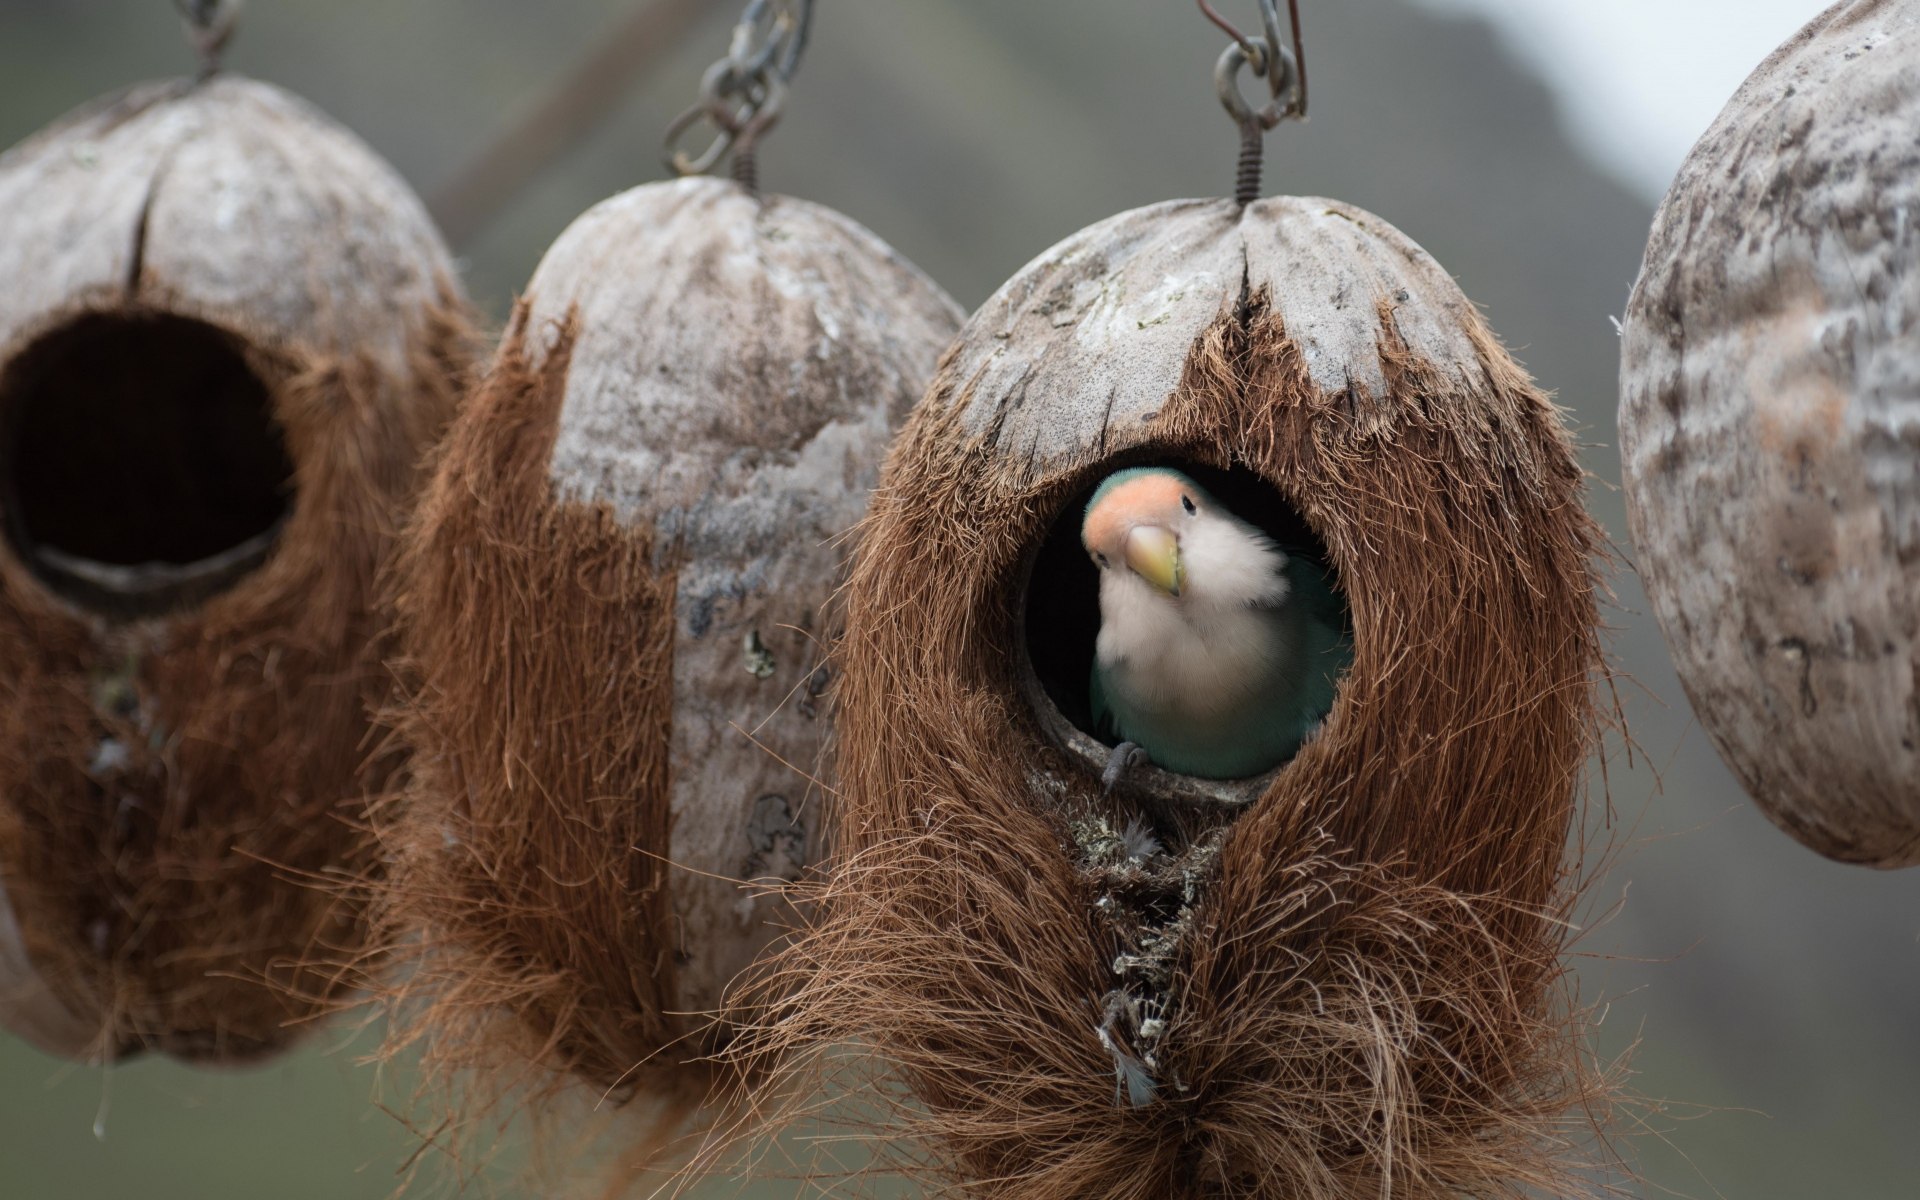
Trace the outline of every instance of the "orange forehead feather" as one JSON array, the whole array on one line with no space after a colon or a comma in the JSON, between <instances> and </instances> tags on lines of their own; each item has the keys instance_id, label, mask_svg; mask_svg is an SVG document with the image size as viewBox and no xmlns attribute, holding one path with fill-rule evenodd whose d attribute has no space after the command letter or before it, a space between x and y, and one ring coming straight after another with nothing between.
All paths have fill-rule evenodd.
<instances>
[{"instance_id":1,"label":"orange forehead feather","mask_svg":"<svg viewBox=\"0 0 1920 1200\"><path fill-rule=\"evenodd\" d=\"M1082 543L1089 550L1115 546L1133 526L1143 524L1173 526L1176 514L1182 512L1181 499L1188 489L1183 481L1172 475L1153 473L1126 480L1116 485L1088 509L1083 522Z\"/></svg>"}]
</instances>

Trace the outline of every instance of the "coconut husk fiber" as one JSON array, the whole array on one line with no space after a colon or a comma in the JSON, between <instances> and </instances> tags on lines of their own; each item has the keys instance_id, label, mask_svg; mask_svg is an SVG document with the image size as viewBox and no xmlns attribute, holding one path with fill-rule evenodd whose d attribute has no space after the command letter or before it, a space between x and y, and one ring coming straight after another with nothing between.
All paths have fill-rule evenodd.
<instances>
[{"instance_id":1,"label":"coconut husk fiber","mask_svg":"<svg viewBox=\"0 0 1920 1200\"><path fill-rule=\"evenodd\" d=\"M787 949L753 1000L773 1005L734 1053L804 1062L762 1106L896 1140L884 1167L965 1195L1034 1198L1286 1197L1297 1200L1572 1194L1602 1090L1585 1061L1562 962L1573 865L1564 857L1584 762L1597 737L1596 530L1562 416L1507 354L1442 268L1380 218L1330 200L1174 202L1121 215L1075 235L1025 268L973 317L890 454L848 584L837 710L838 856L817 891L817 924ZM1104 753L1031 678L1058 643L1091 644L1098 621L1090 590L1078 623L1035 624L1035 613L1077 585L1046 556L1061 527L1080 571L1079 514L1092 487L1118 466L1168 461L1264 492L1322 546L1350 606L1355 655L1322 731L1275 774L1249 783L1208 783L1156 773L1103 801ZM1128 1076L1151 1079L1152 1098L1136 1102Z\"/></svg>"},{"instance_id":2,"label":"coconut husk fiber","mask_svg":"<svg viewBox=\"0 0 1920 1200\"><path fill-rule=\"evenodd\" d=\"M1659 211L1623 329L1619 422L1627 512L1650 600L1702 728L1769 819L1801 843L1836 860L1887 869L1920 865L1920 526L1920 449L1912 438L1911 406L1920 389L1920 246L1909 230L1920 196L1920 5L1914 0L1850 0L1824 11L1754 71L1687 159Z\"/></svg>"},{"instance_id":3,"label":"coconut husk fiber","mask_svg":"<svg viewBox=\"0 0 1920 1200\"><path fill-rule=\"evenodd\" d=\"M374 869L360 809L396 765L390 754L369 755L370 710L389 693L373 581L415 488L417 458L450 417L471 345L448 255L415 196L365 145L294 98L257 82L222 78L139 87L78 112L0 157L0 517L0 1023L51 1051L95 1061L149 1049L203 1062L253 1060L286 1046L338 997L343 977L314 963L360 954L367 931L362 907L327 885Z\"/></svg>"},{"instance_id":4,"label":"coconut husk fiber","mask_svg":"<svg viewBox=\"0 0 1920 1200\"><path fill-rule=\"evenodd\" d=\"M788 198L757 199L730 183L698 178L638 188L594 208L558 239L535 274L494 363L450 433L393 579L411 694L396 723L417 754L407 788L376 820L391 863L382 908L408 967L393 977L394 1048L416 1045L458 1124L581 1093L598 1102L661 1101L683 1113L704 1095L727 1030L712 1019L727 989L796 919L778 890L819 856L829 596L843 577L844 536L861 518L887 442L960 322L951 301L871 234L829 210Z\"/></svg>"}]
</instances>

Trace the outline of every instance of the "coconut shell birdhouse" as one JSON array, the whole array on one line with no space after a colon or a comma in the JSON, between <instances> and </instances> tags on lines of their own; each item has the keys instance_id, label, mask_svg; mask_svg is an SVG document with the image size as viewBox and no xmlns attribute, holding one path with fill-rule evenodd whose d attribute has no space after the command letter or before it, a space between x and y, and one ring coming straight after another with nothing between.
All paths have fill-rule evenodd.
<instances>
[{"instance_id":1,"label":"coconut shell birdhouse","mask_svg":"<svg viewBox=\"0 0 1920 1200\"><path fill-rule=\"evenodd\" d=\"M337 992L336 976L304 963L356 951L364 937L360 910L313 883L363 874L372 854L356 813L393 763L368 753L369 708L386 694L372 579L413 491L416 458L449 417L467 344L449 258L415 196L367 147L298 100L261 83L220 78L139 87L80 111L0 157L0 617L0 1024L56 1053L100 1059L148 1048L199 1061L252 1059L286 1045Z\"/></svg>"},{"instance_id":2,"label":"coconut shell birdhouse","mask_svg":"<svg viewBox=\"0 0 1920 1200\"><path fill-rule=\"evenodd\" d=\"M914 1146L909 1172L1006 1196L1455 1196L1574 1185L1556 1160L1565 1108L1585 1090L1558 995L1568 884L1563 852L1596 722L1590 684L1601 665L1594 597L1597 530L1581 506L1582 478L1560 415L1513 361L1441 266L1380 218L1333 200L1181 201L1129 212L1077 233L1019 272L967 324L891 453L848 585L838 707L839 855L814 930L788 950L768 990L805 993L758 1031L752 1049L790 1057L807 1047L870 1046L904 1101L883 1126ZM1117 470L1167 465L1322 573L1340 599L1351 649L1328 712L1297 753L1250 779L1209 779L1134 764L1113 783L1088 687L1102 620L1088 501Z\"/></svg>"},{"instance_id":3,"label":"coconut shell birdhouse","mask_svg":"<svg viewBox=\"0 0 1920 1200\"><path fill-rule=\"evenodd\" d=\"M712 1019L730 988L796 921L779 889L819 858L832 618L825 612L888 440L960 322L951 301L873 235L836 213L793 198L755 195L732 182L695 178L640 187L595 207L559 237L535 273L489 373L451 429L395 578L414 696L400 719L417 757L406 803L380 822L394 865L385 902L395 931L418 955L395 988L416 1010L402 1035L423 1041L429 1069L498 1068L512 1084L587 1082L595 1098L675 1095L707 1085L705 1057L728 1037Z\"/></svg>"},{"instance_id":4,"label":"coconut shell birdhouse","mask_svg":"<svg viewBox=\"0 0 1920 1200\"><path fill-rule=\"evenodd\" d=\"M1660 209L1624 327L1619 420L1628 509L1641 571L1681 679L1706 732L1768 817L1804 845L1837 860L1887 868L1920 864L1920 479L1911 412L1920 381L1920 4L1910 0L1857 0L1829 8L1756 70L1693 151Z\"/></svg>"}]
</instances>

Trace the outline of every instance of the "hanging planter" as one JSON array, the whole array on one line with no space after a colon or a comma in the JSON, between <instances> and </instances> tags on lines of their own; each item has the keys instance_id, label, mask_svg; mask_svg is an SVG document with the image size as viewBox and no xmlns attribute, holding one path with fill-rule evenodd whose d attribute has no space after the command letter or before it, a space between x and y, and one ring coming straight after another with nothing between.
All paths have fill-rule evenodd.
<instances>
[{"instance_id":1,"label":"hanging planter","mask_svg":"<svg viewBox=\"0 0 1920 1200\"><path fill-rule=\"evenodd\" d=\"M797 920L779 890L819 857L832 619L825 611L888 439L960 322L950 300L870 233L828 209L709 178L642 186L597 206L561 235L535 273L494 364L450 434L396 576L404 643L417 685L400 725L418 757L406 800L381 821L393 867L385 900L393 929L417 960L395 983L397 999L417 1006L396 1042L422 1041L429 1073L446 1079L468 1067L541 1092L584 1081L594 1097L700 1098L727 1030L712 1021L728 990ZM458 1102L468 1113L501 1098L482 1087Z\"/></svg>"},{"instance_id":2,"label":"hanging planter","mask_svg":"<svg viewBox=\"0 0 1920 1200\"><path fill-rule=\"evenodd\" d=\"M1581 506L1582 478L1560 415L1508 356L1441 266L1380 218L1332 200L1172 202L1116 216L1068 238L1016 275L971 319L893 449L849 580L839 666L837 858L814 931L787 951L763 995L795 995L739 1052L791 1059L809 1048L842 1077L855 1125L898 1096L879 1132L906 1140L902 1170L933 1183L1022 1197L1433 1197L1578 1187L1563 1121L1589 1091L1561 994L1569 821L1597 727L1590 682L1601 666L1594 597L1597 530ZM1088 684L1105 616L1101 484L1137 466L1181 470L1175 523L1225 508L1310 565L1345 609L1349 659L1322 725L1253 778L1210 778L1115 760ZM1159 586L1177 596L1208 588L1197 546ZM891 1072L878 1091L858 1087L876 1060Z\"/></svg>"},{"instance_id":3,"label":"hanging planter","mask_svg":"<svg viewBox=\"0 0 1920 1200\"><path fill-rule=\"evenodd\" d=\"M0 157L0 518L0 1024L53 1052L99 1060L147 1048L205 1061L253 1059L286 1045L338 992L337 977L305 960L354 953L365 935L359 907L308 884L362 873L371 855L355 824L361 797L392 768L390 755L367 761L367 705L385 694L371 580L413 486L415 458L448 418L467 341L449 259L414 195L361 143L294 98L261 83L218 77L137 88L84 109Z\"/></svg>"},{"instance_id":4,"label":"hanging planter","mask_svg":"<svg viewBox=\"0 0 1920 1200\"><path fill-rule=\"evenodd\" d=\"M1920 159L1913 133L1920 123L1920 5L1906 0L1850 0L1826 11L1755 71L1691 154L1661 208L1624 327L1620 432L1629 514L1643 578L1692 706L1722 755L1770 819L1806 846L1841 861L1888 868L1920 864L1920 524L1920 467L1908 415L1919 377Z\"/></svg>"}]
</instances>

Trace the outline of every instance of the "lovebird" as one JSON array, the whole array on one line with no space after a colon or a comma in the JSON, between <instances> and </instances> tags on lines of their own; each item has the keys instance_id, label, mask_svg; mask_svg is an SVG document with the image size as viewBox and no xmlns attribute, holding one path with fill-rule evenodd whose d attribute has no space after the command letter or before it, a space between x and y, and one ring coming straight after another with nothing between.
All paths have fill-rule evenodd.
<instances>
[{"instance_id":1,"label":"lovebird","mask_svg":"<svg viewBox=\"0 0 1920 1200\"><path fill-rule=\"evenodd\" d=\"M1282 548L1258 528L1225 508L1192 479L1171 467L1144 467L1119 470L1100 483L1083 514L1082 542L1100 574L1099 597L1101 620L1089 690L1097 733L1119 743L1105 775L1108 788L1141 756L1162 769L1212 780L1258 776L1290 758L1331 710L1337 679L1353 658L1345 607L1324 569Z\"/></svg>"}]
</instances>

